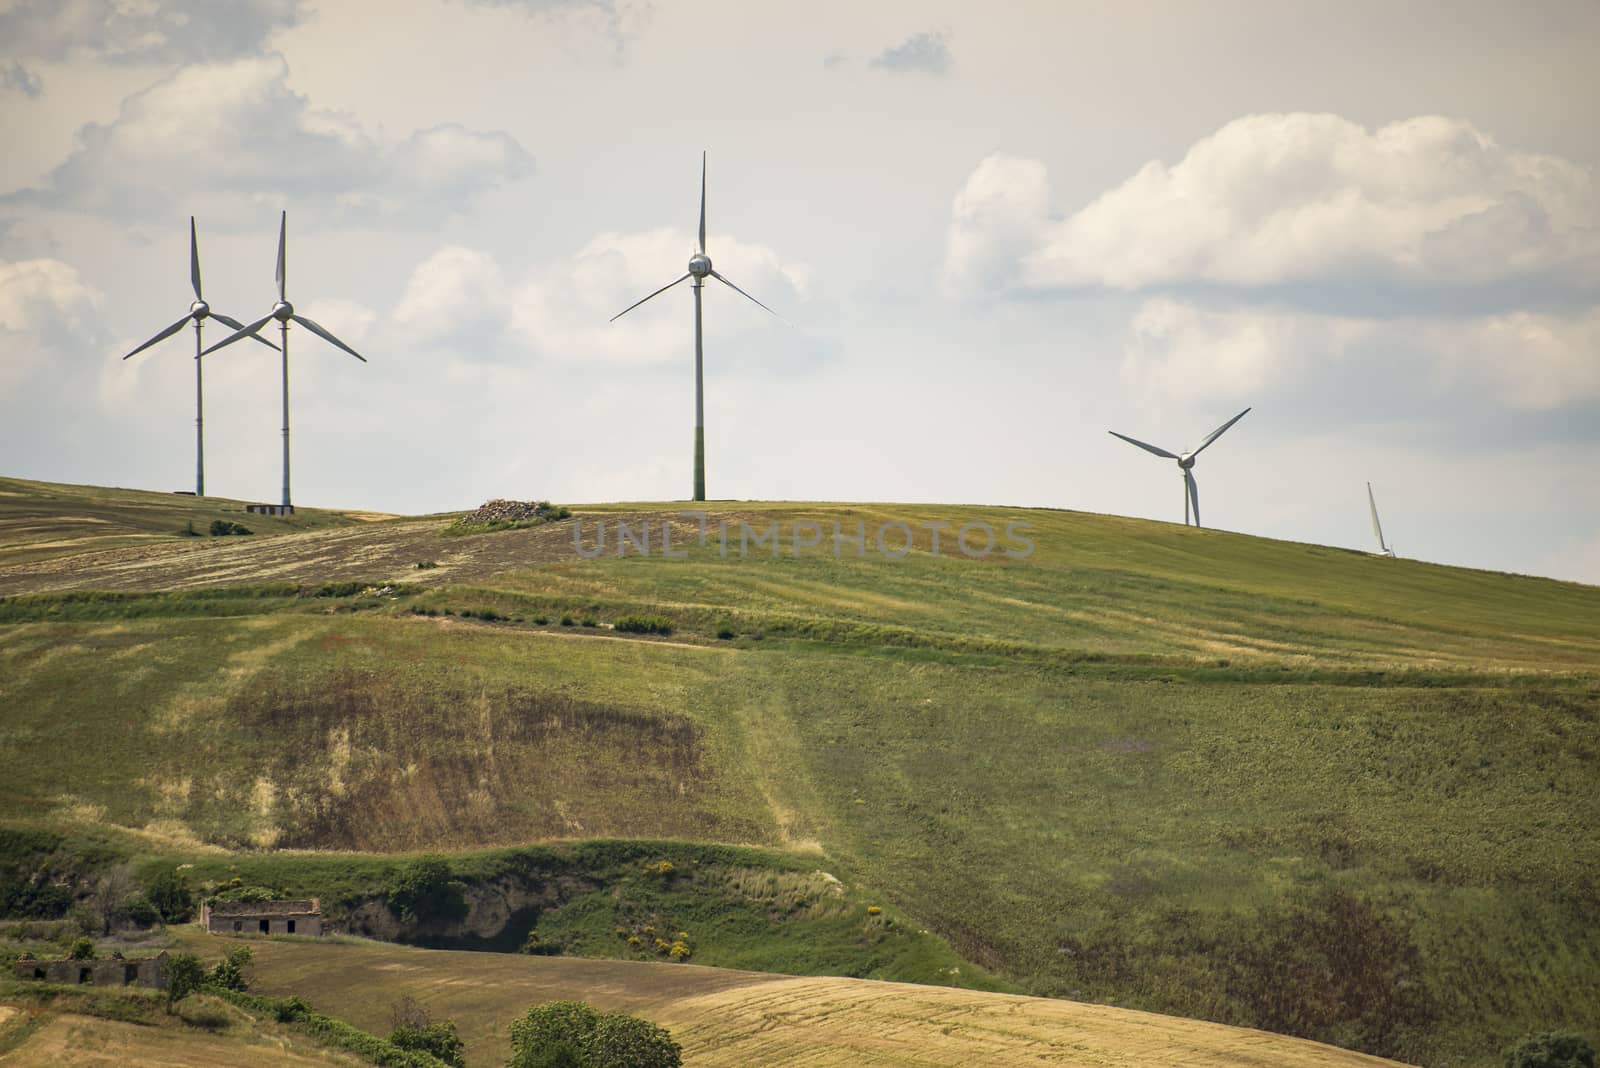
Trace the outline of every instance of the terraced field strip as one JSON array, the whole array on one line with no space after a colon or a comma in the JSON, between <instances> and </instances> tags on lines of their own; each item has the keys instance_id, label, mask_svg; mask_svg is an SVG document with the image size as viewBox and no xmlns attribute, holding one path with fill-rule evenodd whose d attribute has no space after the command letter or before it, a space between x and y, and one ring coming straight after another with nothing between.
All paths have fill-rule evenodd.
<instances>
[{"instance_id":1,"label":"terraced field strip","mask_svg":"<svg viewBox=\"0 0 1600 1068\"><path fill-rule=\"evenodd\" d=\"M954 1068L967 1065L1086 1066L1164 1065L1179 1068L1357 1068L1398 1063L1279 1035L1098 1005L945 988L841 978L795 978L682 965L423 950L375 943L302 943L254 942L258 991L306 996L318 1009L373 1031L386 1027L388 1007L405 994L415 997L437 1017L455 1019L467 1044L469 1068L502 1064L509 1051L509 1024L531 1005L552 999L580 999L606 1010L631 1011L668 1027L683 1045L688 1068L728 1068L769 1065L827 1068L866 1065L899 1068ZM220 942L198 942L215 952Z\"/></svg>"}]
</instances>

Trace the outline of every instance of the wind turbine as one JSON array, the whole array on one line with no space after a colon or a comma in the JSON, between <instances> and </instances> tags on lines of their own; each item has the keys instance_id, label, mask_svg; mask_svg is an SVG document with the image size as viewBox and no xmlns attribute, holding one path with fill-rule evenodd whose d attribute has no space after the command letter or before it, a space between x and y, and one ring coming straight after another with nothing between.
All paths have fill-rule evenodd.
<instances>
[{"instance_id":1,"label":"wind turbine","mask_svg":"<svg viewBox=\"0 0 1600 1068\"><path fill-rule=\"evenodd\" d=\"M177 333L186 324L192 321L195 329L196 413L196 496L204 496L203 423L202 330L204 319L211 317L237 330L242 327L238 321L213 310L203 298L196 235L195 219L191 215L191 263L190 276L195 299L184 316L121 358L126 360ZM275 344L256 336L257 341L275 349Z\"/></svg>"},{"instance_id":2,"label":"wind turbine","mask_svg":"<svg viewBox=\"0 0 1600 1068\"><path fill-rule=\"evenodd\" d=\"M291 320L364 363L366 359L323 327L303 315L297 314L285 296L286 274L286 210L281 216L275 277L277 286L278 299L269 313L249 325L238 327L233 334L203 351L207 355L244 337L255 337L260 329L273 319L277 319L280 327L282 367L283 467L282 505L291 506L290 479L289 361L288 331Z\"/></svg>"},{"instance_id":3,"label":"wind turbine","mask_svg":"<svg viewBox=\"0 0 1600 1068\"><path fill-rule=\"evenodd\" d=\"M1391 558L1396 555L1392 546L1388 545L1385 541L1378 514L1370 481L1367 485L1369 500L1369 507L1373 528L1380 545L1380 551L1374 554Z\"/></svg>"},{"instance_id":4,"label":"wind turbine","mask_svg":"<svg viewBox=\"0 0 1600 1068\"><path fill-rule=\"evenodd\" d=\"M694 447L693 501L705 501L703 385L702 298L701 291L708 276L716 279L786 323L778 314L715 270L706 251L706 153L702 152L702 185L697 250L689 259L686 273L631 305L608 321L613 322L635 308L688 279L692 279L691 285L694 294L695 390L696 417Z\"/></svg>"},{"instance_id":5,"label":"wind turbine","mask_svg":"<svg viewBox=\"0 0 1600 1068\"><path fill-rule=\"evenodd\" d=\"M1185 484L1185 525L1189 523L1192 503L1194 526L1201 527L1197 484L1192 472L1198 455L1252 409L1248 407L1207 435L1195 449L1179 455L1114 431L1108 431L1113 435L1157 456L1176 460L1183 473Z\"/></svg>"}]
</instances>

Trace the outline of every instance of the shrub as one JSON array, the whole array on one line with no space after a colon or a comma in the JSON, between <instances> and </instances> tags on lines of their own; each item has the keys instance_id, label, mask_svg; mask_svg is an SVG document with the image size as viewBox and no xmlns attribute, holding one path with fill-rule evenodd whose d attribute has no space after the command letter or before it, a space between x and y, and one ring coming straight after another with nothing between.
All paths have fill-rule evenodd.
<instances>
[{"instance_id":1,"label":"shrub","mask_svg":"<svg viewBox=\"0 0 1600 1068\"><path fill-rule=\"evenodd\" d=\"M582 1055L597 1025L600 1014L586 1003L573 1001L553 1001L534 1006L511 1025L512 1056L507 1068L530 1068L565 1062L549 1060L549 1049L566 1047L563 1053L571 1057L574 1065L585 1065L589 1062Z\"/></svg>"},{"instance_id":2,"label":"shrub","mask_svg":"<svg viewBox=\"0 0 1600 1068\"><path fill-rule=\"evenodd\" d=\"M598 626L598 620L591 616L585 616L580 620L582 627L593 628Z\"/></svg>"},{"instance_id":3,"label":"shrub","mask_svg":"<svg viewBox=\"0 0 1600 1068\"><path fill-rule=\"evenodd\" d=\"M673 630L673 623L664 617L656 616L626 615L618 619L613 626L616 631L631 633L670 635Z\"/></svg>"},{"instance_id":4,"label":"shrub","mask_svg":"<svg viewBox=\"0 0 1600 1068\"><path fill-rule=\"evenodd\" d=\"M622 1013L606 1013L599 1018L588 1049L588 1063L609 1068L680 1068L682 1048L666 1030L648 1021Z\"/></svg>"},{"instance_id":5,"label":"shrub","mask_svg":"<svg viewBox=\"0 0 1600 1068\"><path fill-rule=\"evenodd\" d=\"M455 1068L464 1068L464 1044L452 1020L418 1026L401 1025L395 1028L389 1036L389 1042L404 1050L426 1053Z\"/></svg>"},{"instance_id":6,"label":"shrub","mask_svg":"<svg viewBox=\"0 0 1600 1068\"><path fill-rule=\"evenodd\" d=\"M560 940L543 938L537 930L530 931L521 948L522 953L532 955L545 955L554 956L559 955L563 952L564 946Z\"/></svg>"},{"instance_id":7,"label":"shrub","mask_svg":"<svg viewBox=\"0 0 1600 1068\"><path fill-rule=\"evenodd\" d=\"M427 561L418 561L414 566L415 569L422 570L435 569L438 565L436 561L429 560Z\"/></svg>"},{"instance_id":8,"label":"shrub","mask_svg":"<svg viewBox=\"0 0 1600 1068\"><path fill-rule=\"evenodd\" d=\"M720 640L731 640L736 637L735 631L729 625L723 624L717 630L715 636Z\"/></svg>"},{"instance_id":9,"label":"shrub","mask_svg":"<svg viewBox=\"0 0 1600 1068\"><path fill-rule=\"evenodd\" d=\"M213 969L210 978L212 984L223 989L242 992L248 989L248 978L244 971L253 961L253 951L247 946L237 946L228 951L224 960Z\"/></svg>"},{"instance_id":10,"label":"shrub","mask_svg":"<svg viewBox=\"0 0 1600 1068\"><path fill-rule=\"evenodd\" d=\"M531 622L537 625L546 625L549 621L548 617L542 614L539 614L532 617Z\"/></svg>"},{"instance_id":11,"label":"shrub","mask_svg":"<svg viewBox=\"0 0 1600 1068\"><path fill-rule=\"evenodd\" d=\"M1584 1035L1568 1032L1549 1032L1524 1039L1506 1053L1505 1068L1596 1068L1596 1050Z\"/></svg>"},{"instance_id":12,"label":"shrub","mask_svg":"<svg viewBox=\"0 0 1600 1068\"><path fill-rule=\"evenodd\" d=\"M175 1004L201 987L206 978L205 970L199 958L192 954L178 954L169 956L167 964L167 1007L169 1014Z\"/></svg>"},{"instance_id":13,"label":"shrub","mask_svg":"<svg viewBox=\"0 0 1600 1068\"><path fill-rule=\"evenodd\" d=\"M559 625L565 627L572 627L575 623L574 618L569 614L563 614L559 620Z\"/></svg>"},{"instance_id":14,"label":"shrub","mask_svg":"<svg viewBox=\"0 0 1600 1068\"><path fill-rule=\"evenodd\" d=\"M159 912L145 895L139 894L129 899L124 909L124 915L131 924L143 928L150 928L161 922L162 918Z\"/></svg>"},{"instance_id":15,"label":"shrub","mask_svg":"<svg viewBox=\"0 0 1600 1068\"><path fill-rule=\"evenodd\" d=\"M96 947L94 941L87 937L79 937L72 944L68 955L71 960L91 961L96 959Z\"/></svg>"},{"instance_id":16,"label":"shrub","mask_svg":"<svg viewBox=\"0 0 1600 1068\"><path fill-rule=\"evenodd\" d=\"M403 919L420 922L436 919L459 920L466 916L468 909L464 895L464 884L452 879L448 862L440 857L420 857L408 864L401 872L388 893L390 909Z\"/></svg>"},{"instance_id":17,"label":"shrub","mask_svg":"<svg viewBox=\"0 0 1600 1068\"><path fill-rule=\"evenodd\" d=\"M681 1064L681 1048L665 1030L645 1020L620 1013L599 1013L583 1002L549 1002L534 1007L512 1025L512 1055L508 1068L678 1068Z\"/></svg>"},{"instance_id":18,"label":"shrub","mask_svg":"<svg viewBox=\"0 0 1600 1068\"><path fill-rule=\"evenodd\" d=\"M252 535L252 531L240 524L221 519L215 519L210 525L210 535L214 537Z\"/></svg>"}]
</instances>

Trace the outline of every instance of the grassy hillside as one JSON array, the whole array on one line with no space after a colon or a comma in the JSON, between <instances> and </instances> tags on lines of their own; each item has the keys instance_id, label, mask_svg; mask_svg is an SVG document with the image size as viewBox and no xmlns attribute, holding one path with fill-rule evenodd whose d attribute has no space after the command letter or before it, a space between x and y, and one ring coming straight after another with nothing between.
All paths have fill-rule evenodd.
<instances>
[{"instance_id":1,"label":"grassy hillside","mask_svg":"<svg viewBox=\"0 0 1600 1068\"><path fill-rule=\"evenodd\" d=\"M391 1004L409 994L438 1017L455 1019L466 1042L470 1068L502 1065L509 1050L509 1024L530 1005L584 991L597 1007L642 1015L667 1027L683 1043L690 1068L743 1068L750 1065L877 1066L903 1068L982 1064L1098 1066L1161 1061L1196 1068L1251 1063L1293 1068L1376 1068L1390 1062L1278 1036L1099 1006L999 994L840 978L793 978L695 966L441 952L366 943L309 945L255 940L257 987L266 992L303 995L319 1008L369 1030L383 1031Z\"/></svg>"},{"instance_id":2,"label":"grassy hillside","mask_svg":"<svg viewBox=\"0 0 1600 1068\"><path fill-rule=\"evenodd\" d=\"M1523 1031L1566 1026L1600 1033L1600 589L1131 520L1054 511L744 502L713 508L707 545L674 505L603 506L542 528L446 537L447 517L294 525L248 538L159 537L85 556L60 546L0 565L0 753L9 769L3 821L77 836L119 827L116 848L201 862L298 864L293 848L385 854L573 839L674 839L762 846L807 858L1022 990L1280 1030L1426 1064L1488 1064ZM1028 521L1031 556L969 559L916 524ZM739 524L782 524L783 553L738 557ZM615 522L652 523L653 554L616 556ZM916 551L890 560L871 541L882 522L916 529ZM608 627L630 613L669 618L671 636L628 635ZM833 523L868 530L864 557L831 552ZM795 520L818 522L825 542L791 554ZM194 500L155 500L149 529L182 527L159 512ZM605 553L586 560L573 542L593 551L600 518L610 523ZM686 559L660 555L662 522ZM718 520L733 524L730 556L720 555Z\"/></svg>"}]
</instances>

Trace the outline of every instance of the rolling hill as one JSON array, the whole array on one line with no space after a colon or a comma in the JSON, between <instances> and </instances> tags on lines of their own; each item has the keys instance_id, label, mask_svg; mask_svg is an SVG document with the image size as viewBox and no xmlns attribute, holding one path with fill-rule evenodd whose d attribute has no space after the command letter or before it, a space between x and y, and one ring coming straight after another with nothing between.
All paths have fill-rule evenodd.
<instances>
[{"instance_id":1,"label":"rolling hill","mask_svg":"<svg viewBox=\"0 0 1600 1068\"><path fill-rule=\"evenodd\" d=\"M242 877L359 904L400 857L444 850L468 882L514 879L506 852L567 841L534 867L582 884L540 899L539 926L598 956L617 911L600 900L632 878L618 857L667 855L704 866L671 901L640 888L631 907L682 908L713 931L694 959L732 967L988 986L1279 1031L1417 1063L1487 1065L1521 1033L1563 1026L1600 1032L1600 724L1600 589L1112 517L1028 509L756 502L712 504L703 546L698 521L670 503L582 507L561 523L481 534L447 534L448 517L389 518L328 511L251 524L252 537L180 538L239 507L227 501L0 480L0 755L9 770L0 823L94 857L193 863L196 878ZM718 901L761 912L734 872L770 867L802 881L837 877L842 901L786 945L783 924L714 927ZM954 542L962 524L1026 522L1031 554L966 556ZM866 904L881 902L900 927L884 944L860 942ZM664 618L671 635L619 631L629 617ZM585 876L572 866L588 841L605 864ZM753 847L735 861L695 844ZM779 547L744 539L777 522ZM827 986L788 988L800 1004ZM618 556L617 523L635 537Z\"/></svg>"}]
</instances>

